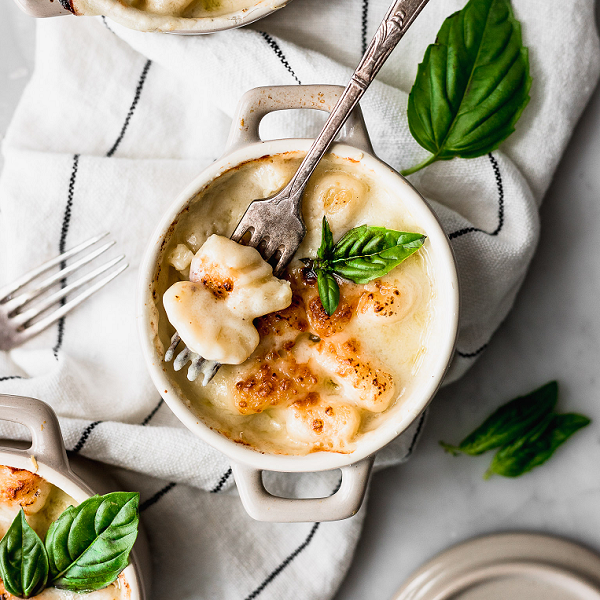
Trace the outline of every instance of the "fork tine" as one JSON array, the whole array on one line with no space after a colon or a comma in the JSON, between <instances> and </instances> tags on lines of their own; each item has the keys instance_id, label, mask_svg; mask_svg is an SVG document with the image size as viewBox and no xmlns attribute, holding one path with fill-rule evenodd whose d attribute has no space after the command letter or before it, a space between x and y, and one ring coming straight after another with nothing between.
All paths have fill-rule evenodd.
<instances>
[{"instance_id":1,"label":"fork tine","mask_svg":"<svg viewBox=\"0 0 600 600\"><path fill-rule=\"evenodd\" d=\"M0 289L0 303L2 303L10 296L19 289L34 279L41 274L94 244L108 235L108 232L92 237L88 240L31 270L13 282L1 288Z\"/></svg>"},{"instance_id":2,"label":"fork tine","mask_svg":"<svg viewBox=\"0 0 600 600\"><path fill-rule=\"evenodd\" d=\"M125 258L125 255L121 255L85 275L77 280L54 293L28 310L11 318L11 321L17 325L23 325L30 321L34 318L38 316L57 302L72 292L108 270Z\"/></svg>"},{"instance_id":3,"label":"fork tine","mask_svg":"<svg viewBox=\"0 0 600 600\"><path fill-rule=\"evenodd\" d=\"M230 239L237 243L240 243L245 234L248 232L249 228L241 223L239 223L235 230Z\"/></svg>"},{"instance_id":4,"label":"fork tine","mask_svg":"<svg viewBox=\"0 0 600 600\"><path fill-rule=\"evenodd\" d=\"M284 246L281 254L277 262L276 266L274 270L274 274L277 278L281 275L291 260L296 250L291 248L288 246Z\"/></svg>"},{"instance_id":5,"label":"fork tine","mask_svg":"<svg viewBox=\"0 0 600 600\"><path fill-rule=\"evenodd\" d=\"M33 337L60 319L106 285L115 278L127 268L128 263L122 265L117 269L71 300L43 319L27 327L21 332L20 337L23 342Z\"/></svg>"},{"instance_id":6,"label":"fork tine","mask_svg":"<svg viewBox=\"0 0 600 600\"><path fill-rule=\"evenodd\" d=\"M175 350L181 339L178 333L175 332L171 339L171 343L165 354L164 358L165 362L170 362L174 356Z\"/></svg>"},{"instance_id":7,"label":"fork tine","mask_svg":"<svg viewBox=\"0 0 600 600\"><path fill-rule=\"evenodd\" d=\"M188 367L187 377L189 381L193 381L197 378L201 371L203 365L206 359L199 355L192 361L192 362L189 368Z\"/></svg>"},{"instance_id":8,"label":"fork tine","mask_svg":"<svg viewBox=\"0 0 600 600\"><path fill-rule=\"evenodd\" d=\"M281 243L274 239L271 239L267 244L262 253L261 253L264 260L268 262L272 258L276 252L282 245Z\"/></svg>"},{"instance_id":9,"label":"fork tine","mask_svg":"<svg viewBox=\"0 0 600 600\"><path fill-rule=\"evenodd\" d=\"M5 309L10 313L15 310L23 306L38 296L57 282L63 279L76 270L90 262L102 254L117 242L111 241L83 257L83 258L75 262L42 281L39 286L30 291L18 295L4 304Z\"/></svg>"},{"instance_id":10,"label":"fork tine","mask_svg":"<svg viewBox=\"0 0 600 600\"><path fill-rule=\"evenodd\" d=\"M186 346L177 356L174 361L173 366L174 370L177 371L181 370L188 361L192 353L190 349Z\"/></svg>"},{"instance_id":11,"label":"fork tine","mask_svg":"<svg viewBox=\"0 0 600 600\"><path fill-rule=\"evenodd\" d=\"M255 227L252 231L251 237L247 245L256 248L261 242L264 238L264 236L260 234L262 233L256 228Z\"/></svg>"}]
</instances>

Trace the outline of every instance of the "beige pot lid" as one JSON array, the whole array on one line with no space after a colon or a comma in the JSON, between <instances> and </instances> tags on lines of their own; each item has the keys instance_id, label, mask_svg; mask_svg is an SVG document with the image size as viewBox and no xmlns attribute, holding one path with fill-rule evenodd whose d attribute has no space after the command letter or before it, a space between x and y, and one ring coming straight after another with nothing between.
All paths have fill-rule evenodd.
<instances>
[{"instance_id":1,"label":"beige pot lid","mask_svg":"<svg viewBox=\"0 0 600 600\"><path fill-rule=\"evenodd\" d=\"M589 549L568 540L547 535L528 533L505 533L476 538L452 547L435 557L411 575L392 600L600 600L600 556Z\"/></svg>"}]
</instances>

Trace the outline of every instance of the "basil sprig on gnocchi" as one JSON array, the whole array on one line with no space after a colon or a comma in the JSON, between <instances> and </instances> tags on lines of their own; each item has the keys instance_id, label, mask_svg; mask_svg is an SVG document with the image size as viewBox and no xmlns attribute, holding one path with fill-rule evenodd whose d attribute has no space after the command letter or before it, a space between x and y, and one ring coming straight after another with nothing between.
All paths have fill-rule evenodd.
<instances>
[{"instance_id":1,"label":"basil sprig on gnocchi","mask_svg":"<svg viewBox=\"0 0 600 600\"><path fill-rule=\"evenodd\" d=\"M139 520L139 494L131 492L115 492L100 496L96 495L75 506L68 507L50 527L44 543L28 523L22 508L0 543L0 575L7 591L14 596L21 598L29 598L38 594L47 587L54 587L80 593L94 591L105 587L113 582L127 565L130 552L137 536Z\"/></svg>"},{"instance_id":2,"label":"basil sprig on gnocchi","mask_svg":"<svg viewBox=\"0 0 600 600\"><path fill-rule=\"evenodd\" d=\"M420 233L401 232L381 227L364 225L351 229L334 245L333 236L326 217L322 219L322 240L315 259L302 259L316 273L319 295L325 312L331 316L339 305L339 288L336 276L360 284L365 284L373 280L384 276L417 251L424 243L426 236Z\"/></svg>"}]
</instances>

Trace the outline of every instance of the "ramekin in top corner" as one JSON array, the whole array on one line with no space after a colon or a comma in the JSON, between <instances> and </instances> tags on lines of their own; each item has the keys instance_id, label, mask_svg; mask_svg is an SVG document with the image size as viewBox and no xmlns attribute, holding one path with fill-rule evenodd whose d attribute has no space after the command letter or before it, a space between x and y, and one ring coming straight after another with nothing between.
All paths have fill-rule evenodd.
<instances>
[{"instance_id":1,"label":"ramekin in top corner","mask_svg":"<svg viewBox=\"0 0 600 600\"><path fill-rule=\"evenodd\" d=\"M252 23L269 15L287 5L292 0L254 0L251 6L216 16L190 17L191 18L161 15L138 9L118 0L14 0L23 11L31 16L40 18L69 15L86 16L98 16L103 15L128 28L146 32L160 32L183 35L201 35L240 27Z\"/></svg>"}]
</instances>

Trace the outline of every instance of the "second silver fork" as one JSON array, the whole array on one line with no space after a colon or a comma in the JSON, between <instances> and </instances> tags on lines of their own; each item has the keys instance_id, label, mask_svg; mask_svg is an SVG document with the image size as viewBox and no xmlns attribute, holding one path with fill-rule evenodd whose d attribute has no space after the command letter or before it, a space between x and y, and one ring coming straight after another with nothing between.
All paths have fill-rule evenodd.
<instances>
[{"instance_id":1,"label":"second silver fork","mask_svg":"<svg viewBox=\"0 0 600 600\"><path fill-rule=\"evenodd\" d=\"M24 343L60 319L124 271L128 265L123 262L125 255L120 255L87 273L53 293L45 295L48 290L62 282L65 278L86 266L113 246L115 242L106 242L69 265L65 266L46 278L42 278L44 273L81 254L108 236L108 232L94 237L35 268L11 283L0 288L0 351L9 350ZM68 301L64 301L67 297L80 288L94 281L95 283ZM59 307L44 316L45 312L60 303ZM105 276L97 280L101 275Z\"/></svg>"}]
</instances>

